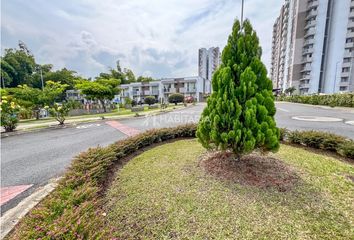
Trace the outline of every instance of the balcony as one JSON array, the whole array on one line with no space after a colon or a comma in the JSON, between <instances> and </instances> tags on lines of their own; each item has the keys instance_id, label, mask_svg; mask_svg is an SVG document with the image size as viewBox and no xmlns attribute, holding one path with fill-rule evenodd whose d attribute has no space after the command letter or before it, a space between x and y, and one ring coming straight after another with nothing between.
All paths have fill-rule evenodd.
<instances>
[{"instance_id":1,"label":"balcony","mask_svg":"<svg viewBox=\"0 0 354 240\"><path fill-rule=\"evenodd\" d=\"M304 84L299 84L299 88L302 89L309 89L310 88L310 84L308 83L302 83Z\"/></svg>"},{"instance_id":2,"label":"balcony","mask_svg":"<svg viewBox=\"0 0 354 240\"><path fill-rule=\"evenodd\" d=\"M343 62L342 67L342 68L349 67L350 68L352 64L351 62Z\"/></svg>"},{"instance_id":3,"label":"balcony","mask_svg":"<svg viewBox=\"0 0 354 240\"><path fill-rule=\"evenodd\" d=\"M349 38L353 38L354 36L354 32L348 31L346 37Z\"/></svg>"},{"instance_id":4,"label":"balcony","mask_svg":"<svg viewBox=\"0 0 354 240\"><path fill-rule=\"evenodd\" d=\"M350 72L342 72L341 75L341 77L349 77L350 76Z\"/></svg>"},{"instance_id":5,"label":"balcony","mask_svg":"<svg viewBox=\"0 0 354 240\"><path fill-rule=\"evenodd\" d=\"M307 63L312 62L312 57L307 56L302 58L302 63Z\"/></svg>"},{"instance_id":6,"label":"balcony","mask_svg":"<svg viewBox=\"0 0 354 240\"><path fill-rule=\"evenodd\" d=\"M354 11L351 11L349 14L349 18L354 18Z\"/></svg>"},{"instance_id":7,"label":"balcony","mask_svg":"<svg viewBox=\"0 0 354 240\"><path fill-rule=\"evenodd\" d=\"M313 53L313 48L308 48L310 49L304 49L303 51L303 55L304 55L308 54Z\"/></svg>"},{"instance_id":8,"label":"balcony","mask_svg":"<svg viewBox=\"0 0 354 240\"><path fill-rule=\"evenodd\" d=\"M354 52L345 51L344 56L344 58L349 58L354 57Z\"/></svg>"},{"instance_id":9,"label":"balcony","mask_svg":"<svg viewBox=\"0 0 354 240\"><path fill-rule=\"evenodd\" d=\"M306 24L304 29L306 30L307 29L311 27L314 27L316 25L316 21L315 20L311 20L313 21L310 21Z\"/></svg>"},{"instance_id":10,"label":"balcony","mask_svg":"<svg viewBox=\"0 0 354 240\"><path fill-rule=\"evenodd\" d=\"M312 1L312 2L308 4L307 9L309 10L317 6L318 6L318 0L316 0Z\"/></svg>"},{"instance_id":11,"label":"balcony","mask_svg":"<svg viewBox=\"0 0 354 240\"><path fill-rule=\"evenodd\" d=\"M315 28L310 28L306 31L305 32L304 38L306 38L312 35L315 35L316 31L315 32Z\"/></svg>"},{"instance_id":12,"label":"balcony","mask_svg":"<svg viewBox=\"0 0 354 240\"><path fill-rule=\"evenodd\" d=\"M350 7L354 7L354 1L351 1L350 6Z\"/></svg>"},{"instance_id":13,"label":"balcony","mask_svg":"<svg viewBox=\"0 0 354 240\"><path fill-rule=\"evenodd\" d=\"M354 42L350 42L345 44L345 48L354 48Z\"/></svg>"},{"instance_id":14,"label":"balcony","mask_svg":"<svg viewBox=\"0 0 354 240\"><path fill-rule=\"evenodd\" d=\"M309 39L304 41L304 46L311 45L309 44L314 44L315 42L315 40L313 39Z\"/></svg>"},{"instance_id":15,"label":"balcony","mask_svg":"<svg viewBox=\"0 0 354 240\"><path fill-rule=\"evenodd\" d=\"M346 27L350 28L354 28L354 21L350 20L348 23L348 26Z\"/></svg>"},{"instance_id":16,"label":"balcony","mask_svg":"<svg viewBox=\"0 0 354 240\"><path fill-rule=\"evenodd\" d=\"M148 96L152 94L151 93L149 90L144 90L146 91L142 91L142 95L144 96Z\"/></svg>"},{"instance_id":17,"label":"balcony","mask_svg":"<svg viewBox=\"0 0 354 240\"><path fill-rule=\"evenodd\" d=\"M306 19L307 19L317 16L317 10L312 10L310 11L309 11L306 17Z\"/></svg>"},{"instance_id":18,"label":"balcony","mask_svg":"<svg viewBox=\"0 0 354 240\"><path fill-rule=\"evenodd\" d=\"M152 90L151 93L151 95L159 95L159 90Z\"/></svg>"},{"instance_id":19,"label":"balcony","mask_svg":"<svg viewBox=\"0 0 354 240\"><path fill-rule=\"evenodd\" d=\"M311 67L312 66L308 65L306 66L302 69L301 70L300 72L307 72L311 71Z\"/></svg>"}]
</instances>

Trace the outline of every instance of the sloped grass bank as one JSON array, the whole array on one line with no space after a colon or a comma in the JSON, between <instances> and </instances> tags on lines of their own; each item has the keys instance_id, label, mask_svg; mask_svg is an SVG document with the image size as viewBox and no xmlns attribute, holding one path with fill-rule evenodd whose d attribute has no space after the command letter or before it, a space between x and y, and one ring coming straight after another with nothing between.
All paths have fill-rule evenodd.
<instances>
[{"instance_id":1,"label":"sloped grass bank","mask_svg":"<svg viewBox=\"0 0 354 240\"><path fill-rule=\"evenodd\" d=\"M160 146L145 152L133 159L119 171L106 196L107 203L106 208L108 224L114 228L113 235L119 239L350 239L354 236L352 230L354 219L353 209L354 197L354 188L353 183L347 176L354 176L354 169L352 165L341 162L333 158L309 152L303 149L282 145L279 153L270 155L275 162L279 159L296 173L299 179L296 185L286 191L279 191L276 187L262 188L249 184L243 184L227 179L222 179L209 175L200 165L200 157L205 151L198 142L194 140L184 140Z\"/></svg>"}]
</instances>

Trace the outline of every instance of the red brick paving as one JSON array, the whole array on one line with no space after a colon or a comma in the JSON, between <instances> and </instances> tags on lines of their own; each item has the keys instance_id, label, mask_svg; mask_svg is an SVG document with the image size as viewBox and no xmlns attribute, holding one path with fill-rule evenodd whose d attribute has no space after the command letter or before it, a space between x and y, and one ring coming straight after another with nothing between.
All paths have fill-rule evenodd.
<instances>
[{"instance_id":1,"label":"red brick paving","mask_svg":"<svg viewBox=\"0 0 354 240\"><path fill-rule=\"evenodd\" d=\"M1 206L15 197L26 190L33 186L33 184L29 185L22 185L6 187L1 187L0 190L0 204Z\"/></svg>"},{"instance_id":2,"label":"red brick paving","mask_svg":"<svg viewBox=\"0 0 354 240\"><path fill-rule=\"evenodd\" d=\"M116 129L120 131L126 135L131 136L132 136L136 135L140 133L140 131L134 128L132 128L117 121L108 121L105 123Z\"/></svg>"}]
</instances>

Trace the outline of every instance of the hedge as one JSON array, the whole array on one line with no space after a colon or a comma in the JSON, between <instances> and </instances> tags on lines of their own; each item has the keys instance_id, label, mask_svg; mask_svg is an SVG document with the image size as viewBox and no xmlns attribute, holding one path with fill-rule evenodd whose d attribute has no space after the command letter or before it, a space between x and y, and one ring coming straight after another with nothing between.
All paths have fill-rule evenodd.
<instances>
[{"instance_id":1,"label":"hedge","mask_svg":"<svg viewBox=\"0 0 354 240\"><path fill-rule=\"evenodd\" d=\"M167 128L156 130L151 130L123 140L104 148L100 147L92 148L87 151L80 154L74 158L70 167L58 185L58 187L30 212L20 223L10 235L7 239L111 239L112 233L116 230L110 228L105 219L105 212L103 200L104 191L107 184L107 179L112 172L113 165L121 164L123 159L139 150L152 145L173 139L195 137L197 124L189 124L173 128ZM310 131L289 131L285 129L281 129L281 138L283 141L336 152L346 157L354 159L354 142L345 138L333 134Z\"/></svg>"},{"instance_id":2,"label":"hedge","mask_svg":"<svg viewBox=\"0 0 354 240\"><path fill-rule=\"evenodd\" d=\"M284 96L280 96L276 99L279 101L284 101L298 103L317 105L325 105L333 107L337 106L344 107L354 107L354 93L347 93L343 94L321 95L302 95Z\"/></svg>"}]
</instances>

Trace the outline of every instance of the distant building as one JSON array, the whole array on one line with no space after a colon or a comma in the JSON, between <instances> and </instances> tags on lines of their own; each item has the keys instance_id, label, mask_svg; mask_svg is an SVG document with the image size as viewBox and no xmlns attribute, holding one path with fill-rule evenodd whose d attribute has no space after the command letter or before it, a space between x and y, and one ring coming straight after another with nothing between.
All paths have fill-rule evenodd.
<instances>
[{"instance_id":1,"label":"distant building","mask_svg":"<svg viewBox=\"0 0 354 240\"><path fill-rule=\"evenodd\" d=\"M219 67L220 63L220 52L219 47L212 47L208 49L204 48L199 49L198 68L198 73L199 77L203 78L205 82L203 88L203 92L208 93L212 92L211 91L211 84L212 76L216 69Z\"/></svg>"},{"instance_id":2,"label":"distant building","mask_svg":"<svg viewBox=\"0 0 354 240\"><path fill-rule=\"evenodd\" d=\"M124 103L125 99L129 98L138 102L144 102L145 97L150 96L154 96L158 102L167 102L169 95L176 93L182 94L186 97L190 96L194 98L198 101L201 101L203 98L203 93L202 89L203 83L203 78L197 76L197 77L171 78L167 78L156 81L152 81L147 83L143 82L138 82L127 84L120 85L120 94L118 98L120 102Z\"/></svg>"},{"instance_id":3,"label":"distant building","mask_svg":"<svg viewBox=\"0 0 354 240\"><path fill-rule=\"evenodd\" d=\"M271 78L273 81L273 87L282 89L283 91L288 88L294 86L300 94L305 94L322 93L329 94L337 92L354 92L354 0L286 0L281 9L279 17L275 21L273 28L272 55Z\"/></svg>"}]
</instances>

